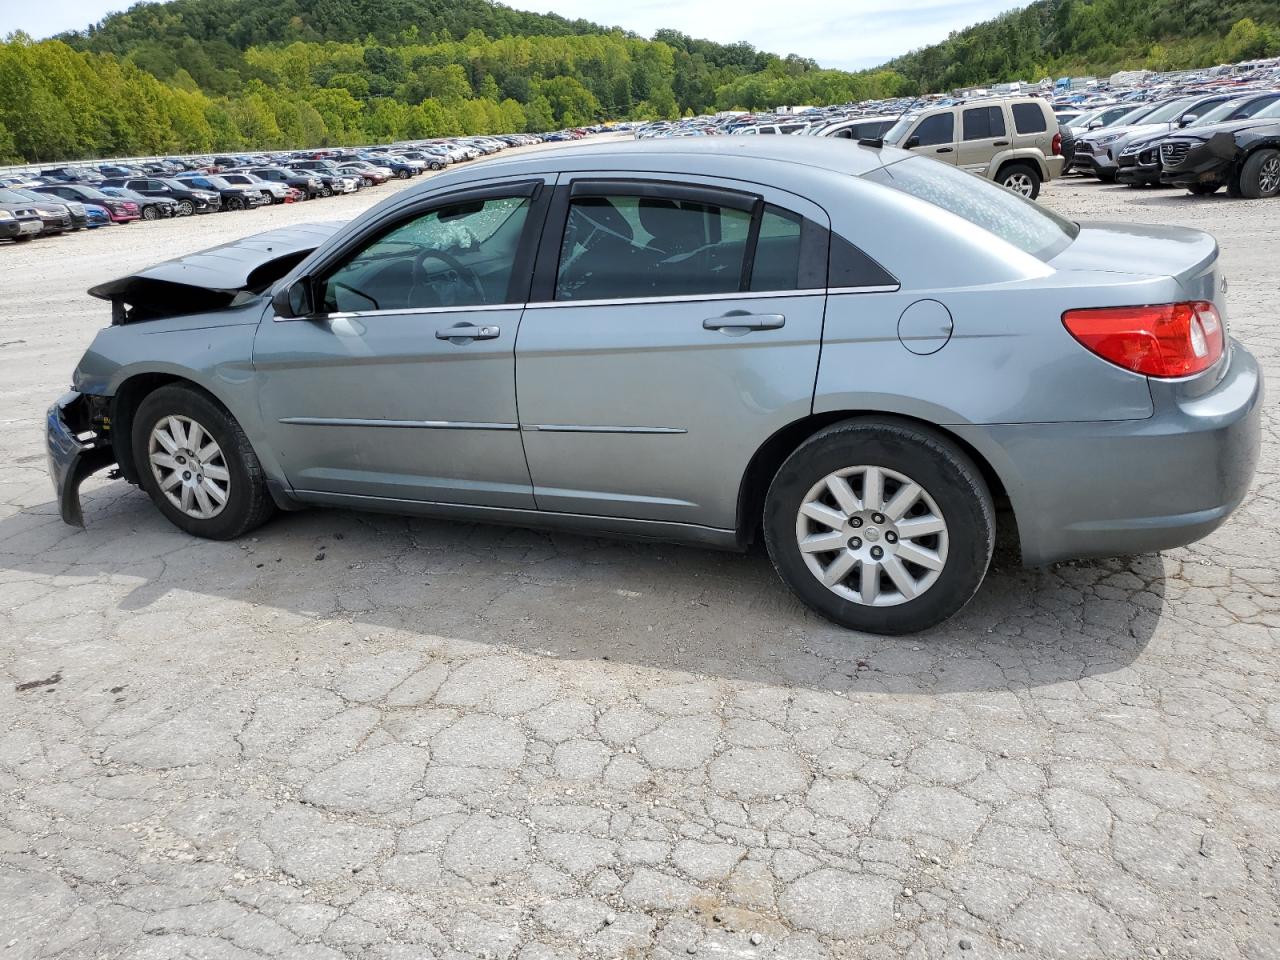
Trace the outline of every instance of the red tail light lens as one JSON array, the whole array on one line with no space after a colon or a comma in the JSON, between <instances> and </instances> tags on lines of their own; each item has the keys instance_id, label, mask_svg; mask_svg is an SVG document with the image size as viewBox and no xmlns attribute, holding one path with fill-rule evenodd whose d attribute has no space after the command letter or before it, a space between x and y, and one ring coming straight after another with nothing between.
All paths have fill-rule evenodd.
<instances>
[{"instance_id":1,"label":"red tail light lens","mask_svg":"<svg viewBox=\"0 0 1280 960\"><path fill-rule=\"evenodd\" d=\"M1056 156L1062 155L1062 134L1060 132L1054 134L1052 141L1052 154Z\"/></svg>"},{"instance_id":2,"label":"red tail light lens","mask_svg":"<svg viewBox=\"0 0 1280 960\"><path fill-rule=\"evenodd\" d=\"M1212 302L1199 301L1172 304L1071 310L1063 314L1063 324L1074 338L1090 351L1116 365L1150 377L1171 378L1193 375L1209 368L1221 357L1224 347L1224 333L1220 317Z\"/></svg>"}]
</instances>

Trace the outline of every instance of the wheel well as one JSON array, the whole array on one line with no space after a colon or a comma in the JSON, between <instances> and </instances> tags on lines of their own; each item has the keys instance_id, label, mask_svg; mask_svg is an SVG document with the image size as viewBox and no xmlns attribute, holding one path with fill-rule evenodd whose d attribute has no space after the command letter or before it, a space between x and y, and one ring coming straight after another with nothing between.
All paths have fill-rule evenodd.
<instances>
[{"instance_id":1,"label":"wheel well","mask_svg":"<svg viewBox=\"0 0 1280 960\"><path fill-rule=\"evenodd\" d=\"M761 524L765 497L773 478L787 457L817 432L833 424L858 419L868 419L894 421L941 436L962 450L977 466L998 508L1008 507L1007 493L998 475L985 458L967 442L944 428L913 417L869 411L850 411L846 410L815 414L789 424L770 437L756 452L749 464L740 487L738 506L738 531L740 540L746 545L757 538Z\"/></svg>"},{"instance_id":2,"label":"wheel well","mask_svg":"<svg viewBox=\"0 0 1280 960\"><path fill-rule=\"evenodd\" d=\"M1038 160L1027 157L1014 157L1003 161L997 170L995 178L998 181L1008 168L1012 166L1022 166L1027 167L1035 171L1042 181L1045 179L1045 171Z\"/></svg>"},{"instance_id":3,"label":"wheel well","mask_svg":"<svg viewBox=\"0 0 1280 960\"><path fill-rule=\"evenodd\" d=\"M111 434L112 444L122 476L130 483L139 484L137 465L134 461L131 441L133 416L146 396L163 386L176 383L195 389L222 405L195 382L173 374L157 373L146 373L133 376L123 382L114 395L111 408Z\"/></svg>"}]
</instances>

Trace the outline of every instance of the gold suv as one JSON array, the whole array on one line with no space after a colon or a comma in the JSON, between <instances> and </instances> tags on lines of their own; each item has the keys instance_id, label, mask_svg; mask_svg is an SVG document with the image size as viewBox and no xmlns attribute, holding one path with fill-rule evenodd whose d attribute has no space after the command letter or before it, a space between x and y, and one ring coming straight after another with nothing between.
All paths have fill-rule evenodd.
<instances>
[{"instance_id":1,"label":"gold suv","mask_svg":"<svg viewBox=\"0 0 1280 960\"><path fill-rule=\"evenodd\" d=\"M909 111L884 136L884 143L915 151L988 178L1031 199L1037 198L1042 183L1060 175L1064 165L1059 124L1048 101L1033 96L977 101Z\"/></svg>"}]
</instances>

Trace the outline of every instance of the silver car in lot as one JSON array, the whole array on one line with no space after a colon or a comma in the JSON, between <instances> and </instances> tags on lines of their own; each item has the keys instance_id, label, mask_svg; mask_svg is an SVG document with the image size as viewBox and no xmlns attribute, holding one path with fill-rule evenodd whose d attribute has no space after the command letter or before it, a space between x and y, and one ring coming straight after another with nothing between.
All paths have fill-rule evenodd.
<instances>
[{"instance_id":1,"label":"silver car in lot","mask_svg":"<svg viewBox=\"0 0 1280 960\"><path fill-rule=\"evenodd\" d=\"M113 324L98 334L47 419L49 461L64 520L82 523L78 489L85 475L113 464L183 531L220 540L240 536L280 509L329 506L669 539L732 549L763 539L782 578L814 610L850 628L893 633L924 629L955 613L975 593L989 565L998 523L1013 525L1026 563L1159 550L1197 540L1219 526L1244 496L1258 458L1262 380L1253 356L1227 336L1223 277L1212 237L1185 229L1069 222L1004 189L928 158L816 137L633 141L486 161L394 195L350 223L291 227L143 270L90 291L112 302Z\"/></svg>"}]
</instances>

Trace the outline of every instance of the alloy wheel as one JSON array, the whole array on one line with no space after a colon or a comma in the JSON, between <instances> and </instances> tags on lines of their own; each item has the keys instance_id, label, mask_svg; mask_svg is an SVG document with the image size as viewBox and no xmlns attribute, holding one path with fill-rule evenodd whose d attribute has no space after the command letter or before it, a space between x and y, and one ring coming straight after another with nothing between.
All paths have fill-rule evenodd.
<instances>
[{"instance_id":1,"label":"alloy wheel","mask_svg":"<svg viewBox=\"0 0 1280 960\"><path fill-rule=\"evenodd\" d=\"M1264 162L1259 172L1259 186L1262 196L1270 196L1280 190L1280 156L1274 156Z\"/></svg>"},{"instance_id":2,"label":"alloy wheel","mask_svg":"<svg viewBox=\"0 0 1280 960\"><path fill-rule=\"evenodd\" d=\"M1034 186L1030 177L1025 173L1018 172L1010 175L1004 180L1004 186L1025 197L1031 198Z\"/></svg>"},{"instance_id":3,"label":"alloy wheel","mask_svg":"<svg viewBox=\"0 0 1280 960\"><path fill-rule=\"evenodd\" d=\"M804 563L817 580L843 599L867 606L894 606L915 599L934 585L946 564L948 548L948 525L936 502L923 487L904 474L878 466L857 466L837 470L813 485L803 498L796 519L795 535Z\"/></svg>"},{"instance_id":4,"label":"alloy wheel","mask_svg":"<svg viewBox=\"0 0 1280 960\"><path fill-rule=\"evenodd\" d=\"M192 418L172 414L159 421L151 431L148 446L148 455L152 472L160 490L172 504L189 517L206 520L217 516L226 506L230 492L231 480L229 468L220 446L209 432Z\"/></svg>"},{"instance_id":5,"label":"alloy wheel","mask_svg":"<svg viewBox=\"0 0 1280 960\"><path fill-rule=\"evenodd\" d=\"M178 215L183 217L190 216L194 213L194 206L192 202L188 200L184 200L179 202L177 210Z\"/></svg>"}]
</instances>

